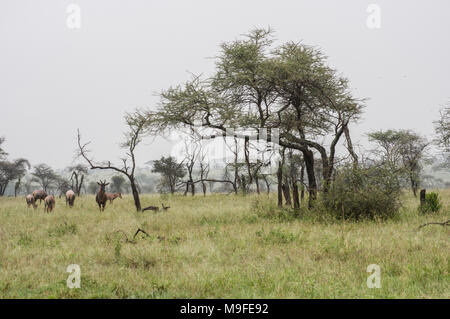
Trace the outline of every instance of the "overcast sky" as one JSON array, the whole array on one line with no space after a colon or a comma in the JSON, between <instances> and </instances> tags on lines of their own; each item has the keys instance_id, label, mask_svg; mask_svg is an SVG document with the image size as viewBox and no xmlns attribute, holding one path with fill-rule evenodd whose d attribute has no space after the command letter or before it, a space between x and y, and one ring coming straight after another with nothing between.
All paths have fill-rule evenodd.
<instances>
[{"instance_id":1,"label":"overcast sky","mask_svg":"<svg viewBox=\"0 0 450 319\"><path fill-rule=\"evenodd\" d=\"M433 121L438 118L439 108L450 100L450 0L418 1L334 1L260 1L211 0L199 1L141 1L83 0L75 1L1 0L0 5L0 135L6 137L5 148L12 158L25 157L35 164L43 162L60 169L71 164L76 146L76 129L80 128L84 139L91 140L95 159L118 159L120 155L119 145L125 127L122 114L137 107L154 107L158 101L157 92L187 80L191 73L211 74L215 62L210 58L217 54L221 42L233 40L254 27L273 27L278 43L293 40L320 47L329 58L328 63L348 78L356 97L369 98L362 121L351 128L354 141L367 146L365 132L377 129L397 128L414 129L429 137L433 134ZM169 143L148 141L141 148L138 155L140 165L170 151ZM67 8L70 3L80 5L81 28L69 29ZM372 2L381 8L380 28L367 27L368 7Z\"/></svg>"}]
</instances>

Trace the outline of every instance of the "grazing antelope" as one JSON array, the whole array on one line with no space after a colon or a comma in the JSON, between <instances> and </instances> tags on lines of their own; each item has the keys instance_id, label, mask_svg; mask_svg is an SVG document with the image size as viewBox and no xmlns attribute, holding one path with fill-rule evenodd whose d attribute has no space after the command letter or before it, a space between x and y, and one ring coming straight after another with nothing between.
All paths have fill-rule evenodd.
<instances>
[{"instance_id":1,"label":"grazing antelope","mask_svg":"<svg viewBox=\"0 0 450 319\"><path fill-rule=\"evenodd\" d=\"M67 190L65 197L66 195L66 206L69 205L69 207L73 207L75 198L76 196L74 191L70 190L68 192Z\"/></svg>"},{"instance_id":2,"label":"grazing antelope","mask_svg":"<svg viewBox=\"0 0 450 319\"><path fill-rule=\"evenodd\" d=\"M149 206L147 207L142 210L143 212L147 210L151 210L157 212L159 211L159 207L153 206Z\"/></svg>"},{"instance_id":3,"label":"grazing antelope","mask_svg":"<svg viewBox=\"0 0 450 319\"><path fill-rule=\"evenodd\" d=\"M35 204L35 200L32 194L28 194L26 197L26 202L28 207L33 206L33 208L35 208L38 206Z\"/></svg>"},{"instance_id":4,"label":"grazing antelope","mask_svg":"<svg viewBox=\"0 0 450 319\"><path fill-rule=\"evenodd\" d=\"M164 206L163 202L162 204L162 209L163 211L167 211L170 207L171 206Z\"/></svg>"},{"instance_id":5,"label":"grazing antelope","mask_svg":"<svg viewBox=\"0 0 450 319\"><path fill-rule=\"evenodd\" d=\"M114 199L118 198L122 199L121 193L105 193L107 198L110 202L112 204Z\"/></svg>"},{"instance_id":6,"label":"grazing antelope","mask_svg":"<svg viewBox=\"0 0 450 319\"><path fill-rule=\"evenodd\" d=\"M55 197L52 195L48 195L44 200L45 205L44 207L44 211L49 212L51 212L55 206Z\"/></svg>"},{"instance_id":7,"label":"grazing antelope","mask_svg":"<svg viewBox=\"0 0 450 319\"><path fill-rule=\"evenodd\" d=\"M39 198L39 202L40 204L43 199L44 201L47 196L47 193L43 190L35 190L37 191L33 191L32 195L34 198L34 199L36 203Z\"/></svg>"},{"instance_id":8,"label":"grazing antelope","mask_svg":"<svg viewBox=\"0 0 450 319\"><path fill-rule=\"evenodd\" d=\"M97 193L96 197L96 201L99 207L100 211L104 211L106 204L108 198L107 197L105 191L105 187L110 184L105 182L107 181L106 180L103 182L100 180L101 181L96 183L100 186L100 190Z\"/></svg>"}]
</instances>

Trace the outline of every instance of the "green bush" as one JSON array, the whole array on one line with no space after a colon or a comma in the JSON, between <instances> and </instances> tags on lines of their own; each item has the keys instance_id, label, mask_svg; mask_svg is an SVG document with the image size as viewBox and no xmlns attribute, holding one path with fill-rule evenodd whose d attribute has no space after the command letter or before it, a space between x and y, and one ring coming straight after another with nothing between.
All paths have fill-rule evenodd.
<instances>
[{"instance_id":1,"label":"green bush","mask_svg":"<svg viewBox=\"0 0 450 319\"><path fill-rule=\"evenodd\" d=\"M425 202L423 205L419 206L419 211L422 213L438 212L442 207L442 205L438 194L434 192L431 192L425 195Z\"/></svg>"},{"instance_id":2,"label":"green bush","mask_svg":"<svg viewBox=\"0 0 450 319\"><path fill-rule=\"evenodd\" d=\"M398 175L388 168L383 166L361 167L347 166L337 170L334 181L331 184L328 192L323 195L323 205L328 213L338 219L351 219L355 220L366 219L385 219L390 218L396 215L400 207L400 200L401 189Z\"/></svg>"},{"instance_id":3,"label":"green bush","mask_svg":"<svg viewBox=\"0 0 450 319\"><path fill-rule=\"evenodd\" d=\"M279 222L291 222L299 217L299 212L291 208L284 207L280 209L275 202L270 200L264 200L257 198L252 203L252 212L255 214L252 216L256 216L259 218L263 218L268 219L275 220Z\"/></svg>"}]
</instances>

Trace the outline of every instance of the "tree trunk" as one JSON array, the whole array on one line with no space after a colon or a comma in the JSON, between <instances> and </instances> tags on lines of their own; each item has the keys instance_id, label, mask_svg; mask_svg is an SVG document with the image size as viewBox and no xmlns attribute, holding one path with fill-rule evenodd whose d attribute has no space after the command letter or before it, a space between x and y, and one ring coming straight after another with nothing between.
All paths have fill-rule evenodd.
<instances>
[{"instance_id":1,"label":"tree trunk","mask_svg":"<svg viewBox=\"0 0 450 319\"><path fill-rule=\"evenodd\" d=\"M292 192L293 196L294 209L299 209L300 207L299 195L298 190L298 186L297 184L293 179L292 184Z\"/></svg>"},{"instance_id":2,"label":"tree trunk","mask_svg":"<svg viewBox=\"0 0 450 319\"><path fill-rule=\"evenodd\" d=\"M410 173L410 176L411 186L414 196L417 197L418 183L416 179L415 178L413 173Z\"/></svg>"},{"instance_id":3,"label":"tree trunk","mask_svg":"<svg viewBox=\"0 0 450 319\"><path fill-rule=\"evenodd\" d=\"M84 179L84 175L82 175L81 178L79 185L77 187L77 196L79 197L81 193L81 190L83 186Z\"/></svg>"},{"instance_id":4,"label":"tree trunk","mask_svg":"<svg viewBox=\"0 0 450 319\"><path fill-rule=\"evenodd\" d=\"M422 189L420 192L420 206L423 207L425 203L426 197L426 189Z\"/></svg>"},{"instance_id":5,"label":"tree trunk","mask_svg":"<svg viewBox=\"0 0 450 319\"><path fill-rule=\"evenodd\" d=\"M189 182L190 181L186 182L186 188L184 193L183 196L186 196L189 190Z\"/></svg>"},{"instance_id":6,"label":"tree trunk","mask_svg":"<svg viewBox=\"0 0 450 319\"><path fill-rule=\"evenodd\" d=\"M282 164L280 160L278 165L279 165L277 173L278 191L278 207L282 207L282 187Z\"/></svg>"},{"instance_id":7,"label":"tree trunk","mask_svg":"<svg viewBox=\"0 0 450 319\"><path fill-rule=\"evenodd\" d=\"M202 189L204 197L206 196L206 192L207 188L205 183L202 181Z\"/></svg>"},{"instance_id":8,"label":"tree trunk","mask_svg":"<svg viewBox=\"0 0 450 319\"><path fill-rule=\"evenodd\" d=\"M353 159L353 163L355 167L356 166L358 165L358 157L356 153L354 151L353 146L350 135L349 130L347 124L344 128L344 133L346 138L347 144L347 148L349 152Z\"/></svg>"},{"instance_id":9,"label":"tree trunk","mask_svg":"<svg viewBox=\"0 0 450 319\"><path fill-rule=\"evenodd\" d=\"M282 188L285 199L285 204L289 206L291 206L292 205L290 193L290 188L288 183L286 180L286 183L282 185Z\"/></svg>"},{"instance_id":10,"label":"tree trunk","mask_svg":"<svg viewBox=\"0 0 450 319\"><path fill-rule=\"evenodd\" d=\"M247 191L246 179L244 175L241 175L241 184L242 190L244 195L246 195Z\"/></svg>"},{"instance_id":11,"label":"tree trunk","mask_svg":"<svg viewBox=\"0 0 450 319\"><path fill-rule=\"evenodd\" d=\"M260 192L259 179L256 175L254 178L255 181L257 194L260 195Z\"/></svg>"},{"instance_id":12,"label":"tree trunk","mask_svg":"<svg viewBox=\"0 0 450 319\"><path fill-rule=\"evenodd\" d=\"M308 180L309 192L309 200L308 207L312 209L315 199L316 201L317 195L317 184L315 176L314 167L314 156L312 151L308 150L303 152L305 163Z\"/></svg>"},{"instance_id":13,"label":"tree trunk","mask_svg":"<svg viewBox=\"0 0 450 319\"><path fill-rule=\"evenodd\" d=\"M301 188L301 193L300 198L301 196L301 200L303 203L305 191L304 190L304 175L305 167L302 163L301 168L300 174Z\"/></svg>"},{"instance_id":14,"label":"tree trunk","mask_svg":"<svg viewBox=\"0 0 450 319\"><path fill-rule=\"evenodd\" d=\"M264 175L264 179L266 186L267 193L269 196L270 192L270 187L269 183L267 179L267 176Z\"/></svg>"},{"instance_id":15,"label":"tree trunk","mask_svg":"<svg viewBox=\"0 0 450 319\"><path fill-rule=\"evenodd\" d=\"M130 177L130 184L132 191L134 201L137 211L140 212L141 210L141 206L139 194L137 186L135 183L134 179L131 179Z\"/></svg>"}]
</instances>

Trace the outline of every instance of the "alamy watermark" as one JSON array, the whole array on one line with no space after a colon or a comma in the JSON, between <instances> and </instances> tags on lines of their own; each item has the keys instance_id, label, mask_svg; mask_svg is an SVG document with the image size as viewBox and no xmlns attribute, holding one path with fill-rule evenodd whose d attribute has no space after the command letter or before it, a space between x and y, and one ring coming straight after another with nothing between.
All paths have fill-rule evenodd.
<instances>
[{"instance_id":1,"label":"alamy watermark","mask_svg":"<svg viewBox=\"0 0 450 319\"><path fill-rule=\"evenodd\" d=\"M81 269L79 265L77 264L72 264L67 267L66 272L70 273L70 274L67 279L67 287L70 289L77 288L81 288Z\"/></svg>"},{"instance_id":2,"label":"alamy watermark","mask_svg":"<svg viewBox=\"0 0 450 319\"><path fill-rule=\"evenodd\" d=\"M367 272L372 274L367 278L367 279L366 283L368 288L372 289L373 288L381 288L381 269L379 265L375 264L369 264L367 268Z\"/></svg>"},{"instance_id":3,"label":"alamy watermark","mask_svg":"<svg viewBox=\"0 0 450 319\"><path fill-rule=\"evenodd\" d=\"M380 29L381 27L381 7L377 4L369 4L366 10L367 13L369 13L366 20L366 24L367 28L372 29Z\"/></svg>"},{"instance_id":4,"label":"alamy watermark","mask_svg":"<svg viewBox=\"0 0 450 319\"><path fill-rule=\"evenodd\" d=\"M67 14L66 23L67 28L72 29L80 29L81 27L81 9L79 5L77 4L72 3L67 6L66 11Z\"/></svg>"}]
</instances>

